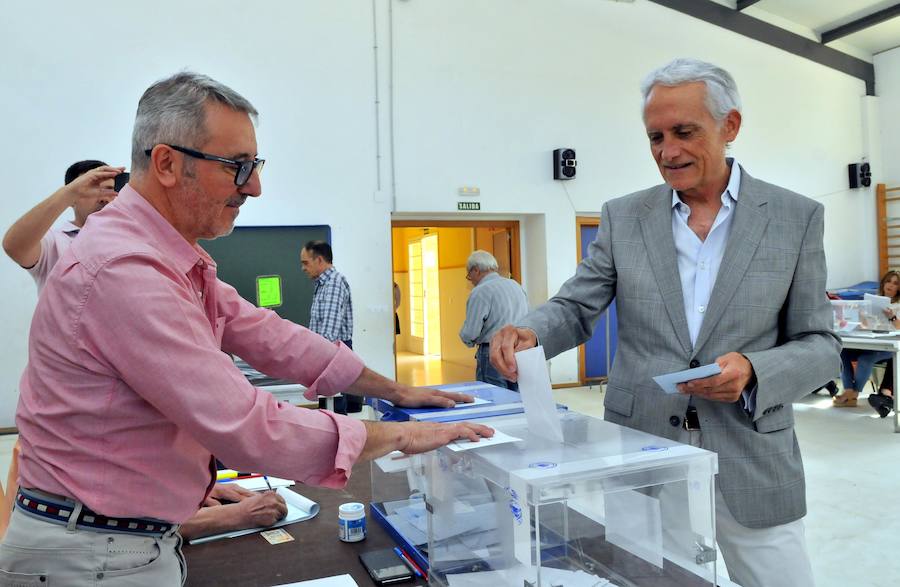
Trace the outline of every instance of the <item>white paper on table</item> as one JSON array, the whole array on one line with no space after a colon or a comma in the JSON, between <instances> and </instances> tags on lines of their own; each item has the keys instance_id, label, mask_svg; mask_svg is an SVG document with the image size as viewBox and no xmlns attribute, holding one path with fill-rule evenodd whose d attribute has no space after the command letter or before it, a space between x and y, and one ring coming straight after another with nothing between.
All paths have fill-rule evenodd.
<instances>
[{"instance_id":1,"label":"white paper on table","mask_svg":"<svg viewBox=\"0 0 900 587\"><path fill-rule=\"evenodd\" d=\"M226 479L217 482L220 483L228 483L236 485L250 491L261 491L268 490L270 485L274 489L293 486L297 483L296 481L268 476L268 485L264 476L255 477L240 479Z\"/></svg>"},{"instance_id":2,"label":"white paper on table","mask_svg":"<svg viewBox=\"0 0 900 587\"><path fill-rule=\"evenodd\" d=\"M526 418L530 432L556 442L562 443L564 439L559 415L553 396L543 348L541 345L536 347L515 353L517 366L519 391L522 397Z\"/></svg>"},{"instance_id":3,"label":"white paper on table","mask_svg":"<svg viewBox=\"0 0 900 587\"><path fill-rule=\"evenodd\" d=\"M722 370L717 363L713 363L695 368L657 376L652 379L662 388L665 393L672 394L678 394L677 384L684 383L692 380L704 378L720 374Z\"/></svg>"},{"instance_id":4,"label":"white paper on table","mask_svg":"<svg viewBox=\"0 0 900 587\"><path fill-rule=\"evenodd\" d=\"M474 397L474 402L462 402L456 403L456 405L450 408L443 408L435 406L421 406L421 409L432 409L437 410L462 408L485 404L491 404L491 401L478 397ZM394 406L395 404L389 400L381 400L388 405ZM456 392L458 390L448 390Z\"/></svg>"},{"instance_id":5,"label":"white paper on table","mask_svg":"<svg viewBox=\"0 0 900 587\"><path fill-rule=\"evenodd\" d=\"M469 391L481 389L493 389L497 386L483 382L474 382L466 384L452 384L436 386L432 387L437 390L465 393Z\"/></svg>"},{"instance_id":6,"label":"white paper on table","mask_svg":"<svg viewBox=\"0 0 900 587\"><path fill-rule=\"evenodd\" d=\"M343 575L330 577L305 581L279 585L273 587L359 587L358 585L348 573Z\"/></svg>"},{"instance_id":7,"label":"white paper on table","mask_svg":"<svg viewBox=\"0 0 900 587\"><path fill-rule=\"evenodd\" d=\"M502 444L521 441L522 439L512 436L495 429L493 437L487 438L482 437L476 443L467 439L459 439L447 445L450 450L457 451L462 451L487 447Z\"/></svg>"},{"instance_id":8,"label":"white paper on table","mask_svg":"<svg viewBox=\"0 0 900 587\"><path fill-rule=\"evenodd\" d=\"M319 504L291 490L281 487L275 491L284 499L288 510L285 518L268 527L256 527L228 532L197 538L189 541L190 544L197 544L225 538L231 538L241 536L306 520L316 516L319 511Z\"/></svg>"},{"instance_id":9,"label":"white paper on table","mask_svg":"<svg viewBox=\"0 0 900 587\"><path fill-rule=\"evenodd\" d=\"M870 339L885 338L891 338L900 336L900 331L895 330L889 331L878 331L856 330L849 333L843 333L849 338L866 338Z\"/></svg>"}]
</instances>

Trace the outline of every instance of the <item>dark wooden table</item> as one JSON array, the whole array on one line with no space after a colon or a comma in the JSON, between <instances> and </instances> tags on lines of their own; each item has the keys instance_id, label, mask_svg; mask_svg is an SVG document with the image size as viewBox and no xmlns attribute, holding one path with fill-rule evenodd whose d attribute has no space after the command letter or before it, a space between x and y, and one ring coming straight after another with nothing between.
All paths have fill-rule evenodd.
<instances>
[{"instance_id":1,"label":"dark wooden table","mask_svg":"<svg viewBox=\"0 0 900 587\"><path fill-rule=\"evenodd\" d=\"M212 586L255 586L264 587L349 573L361 587L367 587L375 585L357 557L362 552L396 546L393 541L371 516L368 505L371 500L370 465L366 463L355 467L349 483L344 490L333 490L296 485L293 489L320 504L320 512L314 519L282 527L296 540L271 546L259 533L195 545L185 545L184 553L188 566L187 585L191 587ZM367 539L356 543L345 543L338 539L338 508L340 504L355 501L367 504ZM402 585L427 585L424 580L399 584Z\"/></svg>"}]
</instances>

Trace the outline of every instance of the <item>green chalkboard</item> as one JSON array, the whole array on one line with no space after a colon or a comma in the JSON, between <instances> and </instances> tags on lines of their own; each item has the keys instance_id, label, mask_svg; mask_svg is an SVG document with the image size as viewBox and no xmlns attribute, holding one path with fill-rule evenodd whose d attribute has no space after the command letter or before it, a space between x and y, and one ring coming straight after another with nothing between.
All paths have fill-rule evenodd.
<instances>
[{"instance_id":1,"label":"green chalkboard","mask_svg":"<svg viewBox=\"0 0 900 587\"><path fill-rule=\"evenodd\" d=\"M282 317L308 327L310 309L315 285L301 270L299 257L301 248L309 240L322 240L331 243L331 231L328 225L306 226L237 227L229 236L201 242L201 246L216 260L218 278L235 287L240 295L257 306L257 277L276 275L281 277L283 305L272 309Z\"/></svg>"}]
</instances>

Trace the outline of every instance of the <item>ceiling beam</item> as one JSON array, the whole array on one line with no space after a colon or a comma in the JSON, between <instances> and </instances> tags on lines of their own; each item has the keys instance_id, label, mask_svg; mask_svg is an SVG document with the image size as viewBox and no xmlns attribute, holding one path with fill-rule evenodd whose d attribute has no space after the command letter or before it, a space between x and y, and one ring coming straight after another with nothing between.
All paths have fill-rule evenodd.
<instances>
[{"instance_id":1,"label":"ceiling beam","mask_svg":"<svg viewBox=\"0 0 900 587\"><path fill-rule=\"evenodd\" d=\"M761 0L737 0L736 6L736 10L741 11L756 3Z\"/></svg>"},{"instance_id":2,"label":"ceiling beam","mask_svg":"<svg viewBox=\"0 0 900 587\"><path fill-rule=\"evenodd\" d=\"M900 4L894 5L848 23L822 33L820 41L824 44L865 29L895 17L900 16Z\"/></svg>"},{"instance_id":3,"label":"ceiling beam","mask_svg":"<svg viewBox=\"0 0 900 587\"><path fill-rule=\"evenodd\" d=\"M844 73L864 81L867 95L875 95L875 76L873 64L854 57L810 39L737 11L711 0L649 0L657 4L705 21Z\"/></svg>"}]
</instances>

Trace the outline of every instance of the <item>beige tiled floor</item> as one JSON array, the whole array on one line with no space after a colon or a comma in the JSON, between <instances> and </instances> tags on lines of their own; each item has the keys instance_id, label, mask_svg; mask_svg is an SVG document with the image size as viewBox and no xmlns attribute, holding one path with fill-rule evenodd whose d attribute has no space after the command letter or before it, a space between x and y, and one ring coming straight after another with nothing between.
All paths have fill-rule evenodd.
<instances>
[{"instance_id":1,"label":"beige tiled floor","mask_svg":"<svg viewBox=\"0 0 900 587\"><path fill-rule=\"evenodd\" d=\"M806 471L809 512L805 520L809 549L818 587L893 587L900 584L900 555L897 551L897 538L900 526L900 434L893 434L891 419L879 419L863 401L856 409L833 409L829 397L812 395L795 405L797 433L803 453ZM554 390L555 399L572 409L595 416L602 417L602 387L596 386ZM0 471L7 471L15 436L0 436Z\"/></svg>"},{"instance_id":2,"label":"beige tiled floor","mask_svg":"<svg viewBox=\"0 0 900 587\"><path fill-rule=\"evenodd\" d=\"M397 356L397 381L412 386L422 386L465 381L472 381L475 377L475 370L474 365L468 366L442 361L440 357L425 356L407 352L399 352Z\"/></svg>"}]
</instances>

